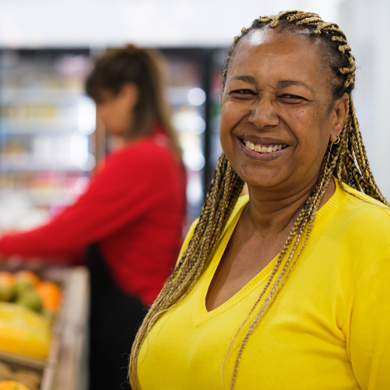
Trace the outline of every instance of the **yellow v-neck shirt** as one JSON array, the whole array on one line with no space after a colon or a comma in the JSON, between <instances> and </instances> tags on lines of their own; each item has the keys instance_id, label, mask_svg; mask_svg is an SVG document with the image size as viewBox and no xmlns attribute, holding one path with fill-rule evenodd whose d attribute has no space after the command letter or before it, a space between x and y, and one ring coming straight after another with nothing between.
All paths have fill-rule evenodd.
<instances>
[{"instance_id":1,"label":"yellow v-neck shirt","mask_svg":"<svg viewBox=\"0 0 390 390\"><path fill-rule=\"evenodd\" d=\"M336 183L336 191L328 202L319 210L307 245L283 288L259 325L251 335L242 355L234 390L353 390L357 389L390 390L390 213L380 203L351 189L359 197L370 201L366 202L345 192ZM222 377L226 390L230 388L238 347L250 324L245 325L227 360L221 377L221 370L227 350L243 320L248 314L275 264L276 258L235 295L216 309L208 312L205 305L208 288L221 258L248 198L243 196L238 202L226 227L213 258L188 296L181 302L172 308L154 325L142 347L138 362L138 373L142 390L223 390ZM184 243L185 248L194 230L193 226Z\"/></svg>"}]
</instances>

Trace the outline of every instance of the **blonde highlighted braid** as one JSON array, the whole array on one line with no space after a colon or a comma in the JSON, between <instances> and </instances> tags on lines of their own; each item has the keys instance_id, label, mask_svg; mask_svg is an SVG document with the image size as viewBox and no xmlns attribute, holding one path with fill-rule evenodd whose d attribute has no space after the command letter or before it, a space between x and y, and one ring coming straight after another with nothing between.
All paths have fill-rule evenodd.
<instances>
[{"instance_id":1,"label":"blonde highlighted braid","mask_svg":"<svg viewBox=\"0 0 390 390\"><path fill-rule=\"evenodd\" d=\"M321 202L333 175L345 191L344 183L388 205L376 184L370 169L357 118L351 94L354 87L356 65L344 33L339 28L337 24L324 22L317 14L299 11L286 11L270 17L260 17L253 22L250 28L242 30L240 36L234 38L234 42L228 53L223 74L225 83L230 61L238 44L242 38L252 31L266 27L273 28L279 26L281 30L289 32L304 31L310 39L321 39L326 57L330 67L330 79L333 89L333 101L347 93L349 97L349 111L338 144L329 143L323 161L319 178L310 195L303 206L269 277L257 300L238 330L227 352L221 373L227 360L231 354L233 345L245 325L250 324L248 329L241 340L230 387L234 388L241 359L248 339L260 322L283 286L305 247ZM210 260L243 186L243 182L234 171L223 153L219 161L196 228L188 246L178 262L176 268L147 314L134 342L130 359L129 376L131 385L134 390L141 390L137 375L137 360L142 344L151 328L162 315L180 301L189 293Z\"/></svg>"}]
</instances>

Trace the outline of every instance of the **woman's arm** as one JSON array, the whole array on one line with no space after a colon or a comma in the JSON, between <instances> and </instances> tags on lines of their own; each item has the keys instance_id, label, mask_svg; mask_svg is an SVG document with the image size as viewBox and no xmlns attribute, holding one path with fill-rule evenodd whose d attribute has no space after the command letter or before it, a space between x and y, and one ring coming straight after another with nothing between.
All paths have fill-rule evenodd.
<instances>
[{"instance_id":1,"label":"woman's arm","mask_svg":"<svg viewBox=\"0 0 390 390\"><path fill-rule=\"evenodd\" d=\"M79 198L77 202L47 224L31 231L3 236L0 240L0 253L4 255L37 256L60 256L75 252L111 234L126 224L134 223L156 204L156 199L163 196L168 177L170 186L179 184L170 179L176 174L173 159L167 151L157 146L150 141L146 141L147 145L140 143L126 152L122 151L108 159L107 163L103 170L93 178L87 191Z\"/></svg>"}]
</instances>

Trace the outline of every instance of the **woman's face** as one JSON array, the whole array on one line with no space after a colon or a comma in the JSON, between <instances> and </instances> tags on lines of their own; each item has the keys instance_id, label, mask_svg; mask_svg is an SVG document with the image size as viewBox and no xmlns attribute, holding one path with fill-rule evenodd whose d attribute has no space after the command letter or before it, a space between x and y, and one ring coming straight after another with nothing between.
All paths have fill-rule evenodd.
<instances>
[{"instance_id":1,"label":"woman's face","mask_svg":"<svg viewBox=\"0 0 390 390\"><path fill-rule=\"evenodd\" d=\"M314 184L318 177L322 161L329 141L335 141L343 126L347 112L348 94L332 103L331 88L329 84L329 75L321 64L323 60L317 40L313 40L302 34L280 33L277 29L266 28L252 31L240 41L230 61L226 82L222 98L222 107L220 129L221 144L226 156L239 176L247 183L250 189L256 187L265 189L289 192Z\"/></svg>"},{"instance_id":2,"label":"woman's face","mask_svg":"<svg viewBox=\"0 0 390 390\"><path fill-rule=\"evenodd\" d=\"M128 136L133 124L134 118L134 108L138 100L137 88L132 84L125 84L116 95L108 89L101 90L98 97L96 100L96 117L97 121L104 125L108 133L112 135L125 137Z\"/></svg>"}]
</instances>

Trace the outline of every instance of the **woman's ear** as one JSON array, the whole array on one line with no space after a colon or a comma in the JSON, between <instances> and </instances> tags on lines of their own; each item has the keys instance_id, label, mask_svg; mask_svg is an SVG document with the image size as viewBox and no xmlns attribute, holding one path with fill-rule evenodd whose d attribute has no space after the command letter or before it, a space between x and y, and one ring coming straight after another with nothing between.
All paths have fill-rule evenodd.
<instances>
[{"instance_id":1,"label":"woman's ear","mask_svg":"<svg viewBox=\"0 0 390 390\"><path fill-rule=\"evenodd\" d=\"M134 83L126 82L121 88L119 92L119 94L121 97L126 103L128 107L132 110L134 109L138 102L139 96L138 88Z\"/></svg>"},{"instance_id":2,"label":"woman's ear","mask_svg":"<svg viewBox=\"0 0 390 390\"><path fill-rule=\"evenodd\" d=\"M349 95L345 92L344 95L335 101L332 111L332 127L330 137L330 142L336 142L340 134L343 129L349 110Z\"/></svg>"}]
</instances>

